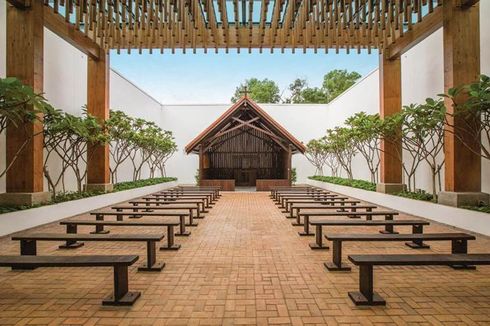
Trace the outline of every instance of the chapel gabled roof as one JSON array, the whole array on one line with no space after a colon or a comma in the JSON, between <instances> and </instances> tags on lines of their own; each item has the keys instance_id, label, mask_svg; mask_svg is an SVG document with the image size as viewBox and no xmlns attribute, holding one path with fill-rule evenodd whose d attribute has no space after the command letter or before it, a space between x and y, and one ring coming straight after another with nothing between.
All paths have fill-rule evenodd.
<instances>
[{"instance_id":1,"label":"chapel gabled roof","mask_svg":"<svg viewBox=\"0 0 490 326\"><path fill-rule=\"evenodd\" d=\"M185 150L187 154L199 151L199 146L208 138L216 134L224 127L245 107L249 108L268 128L271 132L285 140L291 145L292 151L294 153L304 153L306 149L305 145L297 139L275 120L264 110L256 103L248 97L244 96L227 110L210 125L191 141L186 145Z\"/></svg>"}]
</instances>

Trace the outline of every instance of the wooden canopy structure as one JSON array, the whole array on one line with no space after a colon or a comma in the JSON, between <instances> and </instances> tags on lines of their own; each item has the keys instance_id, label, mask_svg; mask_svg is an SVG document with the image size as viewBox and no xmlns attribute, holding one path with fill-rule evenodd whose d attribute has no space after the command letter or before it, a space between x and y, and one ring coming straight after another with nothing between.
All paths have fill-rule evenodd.
<instances>
[{"instance_id":1,"label":"wooden canopy structure","mask_svg":"<svg viewBox=\"0 0 490 326\"><path fill-rule=\"evenodd\" d=\"M100 119L107 119L109 112L109 50L164 50L209 49L255 49L298 49L351 50L379 50L380 98L380 116L385 117L400 111L402 106L401 55L442 27L444 35L443 51L445 91L453 87L476 81L480 74L480 9L479 0L149 0L7 0L7 76L18 78L38 92L43 93L44 26L87 55L87 111ZM46 198L43 186L43 153L42 124L7 128L6 164L13 162L7 174L6 183L7 193L0 196L0 202L29 204L42 201ZM474 153L478 150L478 142L471 151L463 143L475 142L458 133L458 125L466 123L459 120L452 121L449 115L445 143L445 189L454 204L460 205L459 195L481 193L481 158ZM401 191L402 163L396 153L401 151L401 145L382 141L380 176L382 191ZM109 190L109 153L106 145L97 147L88 164L88 186L93 189ZM32 139L24 150L14 162L17 150L26 140ZM454 109L449 100L446 104L449 113Z\"/></svg>"},{"instance_id":2,"label":"wooden canopy structure","mask_svg":"<svg viewBox=\"0 0 490 326\"><path fill-rule=\"evenodd\" d=\"M304 153L306 149L304 145L294 137L268 114L249 98L244 96L224 113L220 117L188 144L185 148L187 154L192 153L199 154L199 174L200 186L219 185L225 190L234 190L235 186L256 186L258 191L267 190L272 186L285 185L291 185L291 158L293 154Z\"/></svg>"},{"instance_id":3,"label":"wooden canopy structure","mask_svg":"<svg viewBox=\"0 0 490 326\"><path fill-rule=\"evenodd\" d=\"M173 0L43 0L46 7L45 11L60 17L52 19L65 21L67 27L80 33L104 50L115 49L151 49L170 50L181 49L214 49L245 48L272 49L299 48L348 50L375 49L394 51L400 48L400 42L405 42L404 36L407 32L422 33L428 28L440 27L442 23L442 0ZM9 0L14 4L21 7L34 0ZM466 1L466 6L475 1Z\"/></svg>"}]
</instances>

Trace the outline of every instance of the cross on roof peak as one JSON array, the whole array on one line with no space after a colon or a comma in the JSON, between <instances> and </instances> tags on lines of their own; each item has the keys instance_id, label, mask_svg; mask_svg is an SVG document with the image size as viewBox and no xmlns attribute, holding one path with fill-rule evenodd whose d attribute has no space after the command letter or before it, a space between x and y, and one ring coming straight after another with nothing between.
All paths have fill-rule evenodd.
<instances>
[{"instance_id":1,"label":"cross on roof peak","mask_svg":"<svg viewBox=\"0 0 490 326\"><path fill-rule=\"evenodd\" d=\"M241 94L246 98L248 98L249 91L247 86L246 85L244 86L242 91L240 91L240 95Z\"/></svg>"}]
</instances>

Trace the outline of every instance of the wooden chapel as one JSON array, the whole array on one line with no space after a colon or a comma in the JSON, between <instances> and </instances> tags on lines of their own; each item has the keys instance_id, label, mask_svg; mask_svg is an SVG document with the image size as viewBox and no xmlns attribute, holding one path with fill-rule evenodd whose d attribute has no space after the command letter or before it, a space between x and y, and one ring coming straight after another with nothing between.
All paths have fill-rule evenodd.
<instances>
[{"instance_id":1,"label":"wooden chapel","mask_svg":"<svg viewBox=\"0 0 490 326\"><path fill-rule=\"evenodd\" d=\"M199 185L204 186L221 186L223 190L234 191L236 187L256 187L256 191L265 191L274 186L286 186L291 185L291 167L292 155L305 152L305 146L293 136L267 113L248 97L244 96L194 139L185 148L186 154L194 153L199 155Z\"/></svg>"}]
</instances>

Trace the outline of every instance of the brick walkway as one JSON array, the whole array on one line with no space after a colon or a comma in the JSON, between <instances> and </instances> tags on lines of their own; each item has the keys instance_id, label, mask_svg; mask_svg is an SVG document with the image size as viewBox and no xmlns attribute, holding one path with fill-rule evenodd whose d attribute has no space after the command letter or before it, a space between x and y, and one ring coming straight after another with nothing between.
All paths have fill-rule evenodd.
<instances>
[{"instance_id":1,"label":"brick walkway","mask_svg":"<svg viewBox=\"0 0 490 326\"><path fill-rule=\"evenodd\" d=\"M355 268L349 273L326 272L322 263L331 259L330 252L309 250L308 243L314 239L298 237L297 231L271 201L266 193L225 193L207 216L187 239L176 238L184 246L179 252L158 252L158 259L168 263L161 273L137 273L135 264L130 271L130 289L142 291L142 296L132 308L104 307L100 305L102 298L112 291L112 271L108 268L54 268L23 272L0 268L0 325L19 324L55 325L59 324L144 325L217 325L316 324L320 325L353 324L399 324L444 325L459 324L490 325L490 267L480 267L475 271L456 271L446 267L402 267L376 268L375 288L387 301L387 307L362 308L354 307L346 292L357 289L358 273ZM140 264L145 256L145 245L126 243L88 243L76 251L57 250L57 242L40 242L38 254L140 254ZM345 243L343 253L415 253L401 243ZM470 252L490 252L490 239L480 236L477 241L469 244ZM0 253L5 254L18 254L18 244L4 237L0 242ZM450 243L431 243L432 249L424 252L450 252ZM117 228L112 232L159 232L158 228L137 229ZM64 232L63 228L55 223L33 231ZM434 224L426 228L426 232L455 231L447 227ZM357 229L353 232L377 232L375 228ZM330 228L331 232L344 232L349 228ZM88 232L90 228L80 228L80 232ZM411 228L398 228L409 233Z\"/></svg>"}]
</instances>

